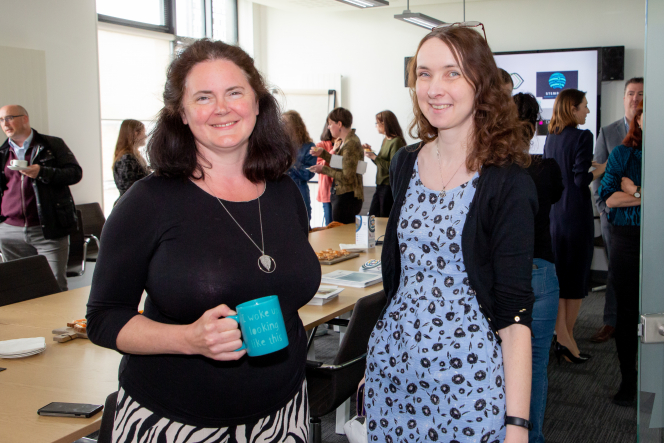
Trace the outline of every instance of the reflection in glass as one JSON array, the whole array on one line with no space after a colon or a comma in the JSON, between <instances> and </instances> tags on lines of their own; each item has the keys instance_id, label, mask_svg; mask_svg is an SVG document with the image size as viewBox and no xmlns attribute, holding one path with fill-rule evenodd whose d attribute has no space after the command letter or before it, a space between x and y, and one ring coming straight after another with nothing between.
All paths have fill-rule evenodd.
<instances>
[{"instance_id":1,"label":"reflection in glass","mask_svg":"<svg viewBox=\"0 0 664 443\"><path fill-rule=\"evenodd\" d=\"M164 20L164 11L163 0L96 0L97 13L119 18L156 25L165 25Z\"/></svg>"}]
</instances>

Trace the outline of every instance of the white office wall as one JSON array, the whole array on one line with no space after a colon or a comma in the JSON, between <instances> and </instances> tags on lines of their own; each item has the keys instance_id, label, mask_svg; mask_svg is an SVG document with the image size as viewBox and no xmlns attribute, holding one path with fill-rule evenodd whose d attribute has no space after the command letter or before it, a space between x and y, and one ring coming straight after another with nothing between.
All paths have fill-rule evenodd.
<instances>
[{"instance_id":1,"label":"white office wall","mask_svg":"<svg viewBox=\"0 0 664 443\"><path fill-rule=\"evenodd\" d=\"M45 51L48 128L48 134L63 138L75 155L83 170L83 180L71 188L76 203L100 202L102 197L100 131L100 109L97 52L96 8L94 0L59 0L55 1L33 0L2 0L0 19L0 46ZM13 66L2 61L2 71L26 69L24 66ZM27 109L32 115L40 111ZM0 81L4 77L0 72Z\"/></svg>"},{"instance_id":2,"label":"white office wall","mask_svg":"<svg viewBox=\"0 0 664 443\"><path fill-rule=\"evenodd\" d=\"M258 46L262 68L270 80L287 77L290 73L325 70L342 74L343 103L354 115L354 126L360 139L378 149L381 139L375 128L375 113L390 108L398 117L404 130L412 118L410 97L404 85L404 57L413 55L426 30L394 19L393 15L401 12L404 5L363 10L349 7L347 12L316 12L315 8L285 11L261 5L254 8L260 10L261 19L253 22L262 28L254 30L255 42ZM643 75L643 64L645 6L643 0L555 0L496 0L466 2L466 20L479 20L485 24L488 42L494 52L625 45L625 78ZM623 81L602 83L602 125L607 124L622 116ZM463 21L462 3L458 2L424 6L411 5L411 9L449 22ZM373 185L376 173L369 170L365 176L365 185Z\"/></svg>"}]
</instances>

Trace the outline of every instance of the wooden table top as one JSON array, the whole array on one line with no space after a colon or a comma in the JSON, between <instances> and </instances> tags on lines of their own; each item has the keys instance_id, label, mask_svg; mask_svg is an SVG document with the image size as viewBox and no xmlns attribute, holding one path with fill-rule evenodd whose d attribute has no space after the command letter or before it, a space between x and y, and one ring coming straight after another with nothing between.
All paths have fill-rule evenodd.
<instances>
[{"instance_id":1,"label":"wooden table top","mask_svg":"<svg viewBox=\"0 0 664 443\"><path fill-rule=\"evenodd\" d=\"M103 404L107 395L118 389L118 367L122 355L112 350L96 346L83 338L64 343L53 342L51 330L63 326L69 321L80 318L84 319L90 286L6 306L0 307L0 340L33 337L45 337L47 348L43 353L23 359L0 359L0 366L8 369L0 373L0 441L8 443L20 442L43 443L70 443L99 429L102 413L90 418L45 417L37 414L38 409L53 401L79 403ZM359 298L382 290L382 284L365 288L345 288L336 300L322 306L305 306L298 311L306 329L310 329L344 313L351 311ZM354 225L347 225L310 234L310 242L314 250L318 251L330 248L339 249L339 243L354 243ZM380 246L355 258L330 266L322 266L323 273L339 270L358 270L362 264L371 259L380 259ZM387 219L377 219L376 236L383 235Z\"/></svg>"}]
</instances>

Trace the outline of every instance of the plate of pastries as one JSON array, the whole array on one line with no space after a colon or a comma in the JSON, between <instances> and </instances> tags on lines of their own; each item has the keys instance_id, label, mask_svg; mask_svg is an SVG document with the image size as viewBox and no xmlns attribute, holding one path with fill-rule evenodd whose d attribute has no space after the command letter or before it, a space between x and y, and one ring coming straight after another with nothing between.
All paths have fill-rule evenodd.
<instances>
[{"instance_id":1,"label":"plate of pastries","mask_svg":"<svg viewBox=\"0 0 664 443\"><path fill-rule=\"evenodd\" d=\"M350 252L344 249L338 250L334 250L330 248L316 253L320 263L324 265L331 265L346 260L354 258L359 256L359 253Z\"/></svg>"}]
</instances>

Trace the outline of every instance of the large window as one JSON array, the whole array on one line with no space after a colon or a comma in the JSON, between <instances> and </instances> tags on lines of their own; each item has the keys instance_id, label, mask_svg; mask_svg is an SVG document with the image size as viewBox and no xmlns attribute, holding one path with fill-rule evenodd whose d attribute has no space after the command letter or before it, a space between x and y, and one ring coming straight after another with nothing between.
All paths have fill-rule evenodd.
<instances>
[{"instance_id":1,"label":"large window","mask_svg":"<svg viewBox=\"0 0 664 443\"><path fill-rule=\"evenodd\" d=\"M195 38L207 37L233 44L237 44L237 0L96 0L98 17L99 21L176 35L180 37Z\"/></svg>"}]
</instances>

